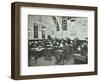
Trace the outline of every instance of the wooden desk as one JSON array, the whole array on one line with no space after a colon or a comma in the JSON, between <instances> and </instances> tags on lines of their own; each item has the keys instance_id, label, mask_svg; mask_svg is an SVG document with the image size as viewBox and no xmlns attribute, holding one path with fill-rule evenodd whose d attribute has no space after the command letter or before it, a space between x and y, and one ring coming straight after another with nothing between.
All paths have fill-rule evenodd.
<instances>
[{"instance_id":1,"label":"wooden desk","mask_svg":"<svg viewBox=\"0 0 100 82\"><path fill-rule=\"evenodd\" d=\"M53 55L52 51L53 53L53 48L51 47L47 48L45 50L45 60L50 60L51 62L51 56Z\"/></svg>"},{"instance_id":2,"label":"wooden desk","mask_svg":"<svg viewBox=\"0 0 100 82\"><path fill-rule=\"evenodd\" d=\"M55 50L55 54L56 62L55 64L63 64L64 59L63 58L63 50Z\"/></svg>"},{"instance_id":3,"label":"wooden desk","mask_svg":"<svg viewBox=\"0 0 100 82\"><path fill-rule=\"evenodd\" d=\"M29 54L30 58L33 57L34 57L35 63L36 65L37 61L38 58L43 56L44 55L43 50L44 52L45 48L31 48L30 51L32 53Z\"/></svg>"},{"instance_id":4,"label":"wooden desk","mask_svg":"<svg viewBox=\"0 0 100 82\"><path fill-rule=\"evenodd\" d=\"M70 54L64 52L61 48L60 50L56 50L55 53L56 53L55 57L56 55L57 65L58 63L62 64L66 64L64 62L66 61L66 63L69 61L71 61L69 60L73 58L73 54L68 53Z\"/></svg>"},{"instance_id":5,"label":"wooden desk","mask_svg":"<svg viewBox=\"0 0 100 82\"><path fill-rule=\"evenodd\" d=\"M83 56L79 54L74 54L74 58L75 64L86 64L87 62L87 56Z\"/></svg>"}]
</instances>

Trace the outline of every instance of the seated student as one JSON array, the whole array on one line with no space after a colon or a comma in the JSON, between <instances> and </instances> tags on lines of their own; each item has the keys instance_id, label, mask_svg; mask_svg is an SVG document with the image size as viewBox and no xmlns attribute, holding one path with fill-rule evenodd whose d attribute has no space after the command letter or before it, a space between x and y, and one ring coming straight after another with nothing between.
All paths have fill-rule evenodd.
<instances>
[{"instance_id":1,"label":"seated student","mask_svg":"<svg viewBox=\"0 0 100 82\"><path fill-rule=\"evenodd\" d=\"M71 42L70 38L67 37L66 40L67 44L70 44Z\"/></svg>"},{"instance_id":2,"label":"seated student","mask_svg":"<svg viewBox=\"0 0 100 82\"><path fill-rule=\"evenodd\" d=\"M74 37L73 45L73 49L74 53L78 53L78 48L80 44L80 42L78 38L79 37L75 38Z\"/></svg>"},{"instance_id":3,"label":"seated student","mask_svg":"<svg viewBox=\"0 0 100 82\"><path fill-rule=\"evenodd\" d=\"M44 46L44 42L42 40L40 44L43 48Z\"/></svg>"},{"instance_id":4,"label":"seated student","mask_svg":"<svg viewBox=\"0 0 100 82\"><path fill-rule=\"evenodd\" d=\"M65 42L63 38L62 38L60 42L59 48L62 49L64 45Z\"/></svg>"},{"instance_id":5,"label":"seated student","mask_svg":"<svg viewBox=\"0 0 100 82\"><path fill-rule=\"evenodd\" d=\"M55 41L52 43L52 47L55 49L59 49L59 43Z\"/></svg>"},{"instance_id":6,"label":"seated student","mask_svg":"<svg viewBox=\"0 0 100 82\"><path fill-rule=\"evenodd\" d=\"M44 39L43 41L45 49L46 48L47 48L48 43L49 45L48 40Z\"/></svg>"},{"instance_id":7,"label":"seated student","mask_svg":"<svg viewBox=\"0 0 100 82\"><path fill-rule=\"evenodd\" d=\"M53 45L51 41L50 42L49 40L49 45L52 49Z\"/></svg>"},{"instance_id":8,"label":"seated student","mask_svg":"<svg viewBox=\"0 0 100 82\"><path fill-rule=\"evenodd\" d=\"M56 63L54 64L64 64L63 59L64 58L63 55L64 57L63 52L62 50L64 46L64 42L62 41L61 43L60 41L59 48L61 51L61 52L56 51L55 53Z\"/></svg>"},{"instance_id":9,"label":"seated student","mask_svg":"<svg viewBox=\"0 0 100 82\"><path fill-rule=\"evenodd\" d=\"M64 48L63 47L63 42L61 42L59 46L60 49Z\"/></svg>"},{"instance_id":10,"label":"seated student","mask_svg":"<svg viewBox=\"0 0 100 82\"><path fill-rule=\"evenodd\" d=\"M87 45L86 41L85 43L84 41L80 46L80 53L81 55L86 56L88 50Z\"/></svg>"},{"instance_id":11,"label":"seated student","mask_svg":"<svg viewBox=\"0 0 100 82\"><path fill-rule=\"evenodd\" d=\"M86 42L84 42L79 46L78 50L79 48L80 54L82 57L82 63L86 64L88 61L87 62L88 58L87 54L88 52L88 47L86 46L88 46Z\"/></svg>"}]
</instances>

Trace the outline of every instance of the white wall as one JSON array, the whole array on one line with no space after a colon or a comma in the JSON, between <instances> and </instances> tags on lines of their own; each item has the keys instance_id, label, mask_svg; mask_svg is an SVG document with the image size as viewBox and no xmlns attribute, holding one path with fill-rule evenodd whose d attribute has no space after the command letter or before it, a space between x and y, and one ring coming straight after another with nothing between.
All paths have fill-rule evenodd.
<instances>
[{"instance_id":1,"label":"white wall","mask_svg":"<svg viewBox=\"0 0 100 82\"><path fill-rule=\"evenodd\" d=\"M29 30L28 34L28 38L29 40L38 39L42 39L42 27L45 27L45 37L47 38L48 35L51 35L51 37L64 38L65 40L68 36L70 39L73 39L77 37L81 40L85 40L86 37L88 37L88 27L87 29L88 25L88 18L86 17L81 17L75 18L75 20L73 23L71 20L67 20L67 19L66 17L67 28L66 26L67 30L63 30L62 27L62 17L60 16L56 16L56 20L58 21L59 27L59 31L57 31L57 25L55 24L53 19L52 16L47 16L43 15L45 16L39 15L41 16L37 15L29 15L28 18L28 30ZM34 25L35 23L38 27L38 38L34 38Z\"/></svg>"},{"instance_id":2,"label":"white wall","mask_svg":"<svg viewBox=\"0 0 100 82\"><path fill-rule=\"evenodd\" d=\"M11 79L10 78L10 73L11 67L10 69L11 63L11 39L10 41L11 37L11 2L16 1L25 1L29 2L27 1L34 2L49 3L55 4L53 3L58 4L63 4L78 5L83 5L94 6L98 6L99 8L98 19L99 21L97 22L100 22L100 0L1 0L0 3L0 11L1 9L0 16L0 82L17 82ZM53 82L51 81L58 82L91 82L89 81L94 82L100 82L100 70L99 71L99 75L87 76L71 77L58 78L46 79L30 80L24 80L21 82L34 82L32 81L37 82ZM98 69L100 69L100 52L99 50L98 55L99 53L98 57L99 67ZM98 32L100 36L100 28L98 28ZM99 45L98 49L100 49L100 43L97 44ZM98 42L100 42L100 38L99 36ZM100 24L97 26L100 27Z\"/></svg>"},{"instance_id":3,"label":"white wall","mask_svg":"<svg viewBox=\"0 0 100 82\"><path fill-rule=\"evenodd\" d=\"M28 26L29 30L30 30L28 39L30 40L37 39L42 39L42 27L45 27L45 37L47 38L48 35L52 35L51 31L52 33L52 31L56 31L56 25L55 25L53 20L52 17L48 16L40 16L33 15L29 16L29 23L28 24L29 28ZM34 38L34 29L33 28L35 23L36 24L38 25L38 38Z\"/></svg>"}]
</instances>

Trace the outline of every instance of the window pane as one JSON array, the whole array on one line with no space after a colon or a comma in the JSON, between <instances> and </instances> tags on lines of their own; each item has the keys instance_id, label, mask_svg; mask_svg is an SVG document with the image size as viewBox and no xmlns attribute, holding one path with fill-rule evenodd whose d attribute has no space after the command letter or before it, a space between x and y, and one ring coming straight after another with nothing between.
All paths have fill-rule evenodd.
<instances>
[{"instance_id":1,"label":"window pane","mask_svg":"<svg viewBox=\"0 0 100 82\"><path fill-rule=\"evenodd\" d=\"M62 30L67 30L67 21L66 17L62 17Z\"/></svg>"},{"instance_id":2,"label":"window pane","mask_svg":"<svg viewBox=\"0 0 100 82\"><path fill-rule=\"evenodd\" d=\"M34 24L34 38L38 38L38 25Z\"/></svg>"}]
</instances>

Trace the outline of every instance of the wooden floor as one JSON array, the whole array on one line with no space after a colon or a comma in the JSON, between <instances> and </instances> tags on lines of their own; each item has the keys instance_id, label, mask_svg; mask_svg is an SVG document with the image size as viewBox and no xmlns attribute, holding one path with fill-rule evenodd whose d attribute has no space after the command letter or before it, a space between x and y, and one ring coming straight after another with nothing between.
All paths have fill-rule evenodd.
<instances>
[{"instance_id":1,"label":"wooden floor","mask_svg":"<svg viewBox=\"0 0 100 82\"><path fill-rule=\"evenodd\" d=\"M55 65L56 60L54 55L53 57L52 55L51 60L49 60L43 57L41 57L37 59L37 63L35 65L35 62L34 57L29 60L29 66L46 66ZM74 63L74 58L71 58L70 60L66 62L67 61L64 61L64 65L73 65Z\"/></svg>"}]
</instances>

